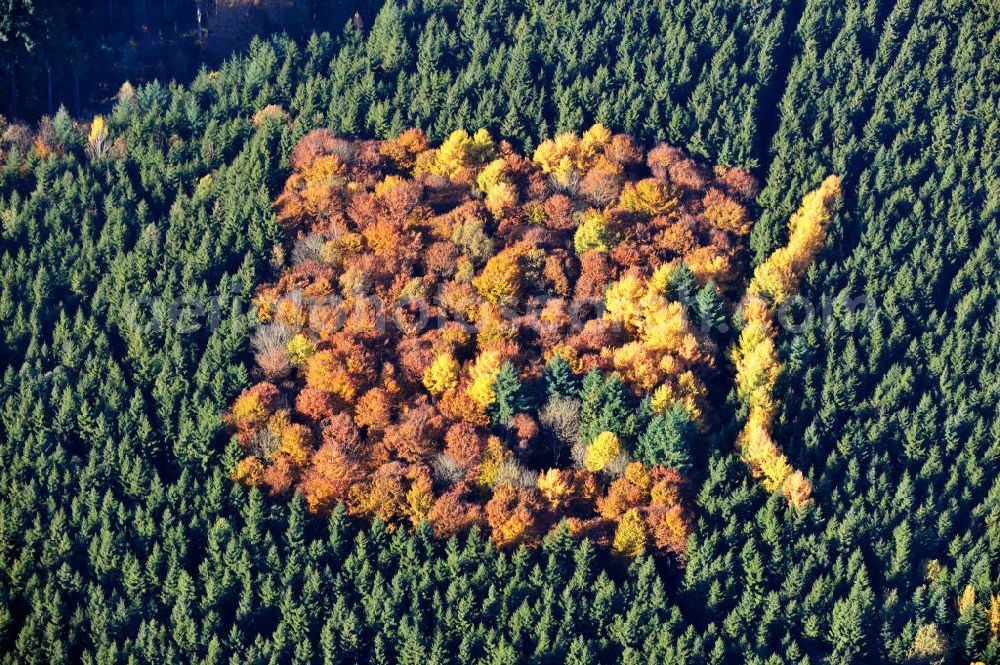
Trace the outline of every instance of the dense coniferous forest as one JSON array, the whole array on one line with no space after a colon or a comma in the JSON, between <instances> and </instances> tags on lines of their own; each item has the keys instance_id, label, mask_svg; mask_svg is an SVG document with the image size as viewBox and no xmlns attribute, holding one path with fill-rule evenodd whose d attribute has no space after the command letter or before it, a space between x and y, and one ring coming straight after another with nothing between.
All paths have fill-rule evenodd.
<instances>
[{"instance_id":1,"label":"dense coniferous forest","mask_svg":"<svg viewBox=\"0 0 1000 665\"><path fill-rule=\"evenodd\" d=\"M379 5L371 0L345 4L329 0L157 0L5 0L0 17L0 113L15 117L35 119L44 114L52 115L62 105L76 115L99 112L125 79L137 84L155 79L188 81L196 75L200 65L216 66L234 51L245 49L254 35L280 31L302 40L313 31L338 30L350 19L362 27L373 17Z\"/></svg>"},{"instance_id":2,"label":"dense coniferous forest","mask_svg":"<svg viewBox=\"0 0 1000 665\"><path fill-rule=\"evenodd\" d=\"M28 108L47 111L43 69L24 70L78 27L54 3L0 2L0 46L8 89L17 80L25 112L0 121L0 647L4 662L753 663L1000 663L1000 261L1000 32L993 4L952 0L624 2L392 0L337 19L333 33L267 37L178 83L114 81L106 97L58 111L27 124ZM644 446L608 415L587 445L622 438L593 468L601 491L638 473L612 478L607 463L620 451L659 472L683 470L684 543L662 548L638 546L654 505L627 504L616 526L589 531L557 515L529 537L497 539L494 528L530 500L515 496L481 522L443 530L419 510L388 514L357 509L350 496L318 506L315 481L247 467L249 431L237 405L267 377L260 362L261 299L340 248L308 240L317 219L308 166L325 157L324 184L348 164L357 184L357 144L398 147L375 154L395 164L362 186L384 196L430 176L465 186L460 196L433 213L470 203L487 219L552 220L544 202L556 194L599 213L572 215L566 257L606 249L610 266L643 266L643 243L630 249L602 219L638 210L684 188L669 166L682 159L706 189L677 199L707 248L733 247L733 270L718 274L692 310L732 327L716 340L718 374L706 374L708 426L699 429L681 394L672 403L669 446ZM549 383L605 396L604 375L544 368L512 354L492 372L484 424L516 454L513 416L531 412ZM624 136L643 159L603 155L623 168L611 191L585 168L563 168L558 136L596 126ZM309 388L336 395L337 348L287 341L290 400ZM542 241L518 255L523 238L496 225L471 283L485 297L506 293L502 263L484 280L489 262L504 255L524 271ZM702 224L711 187L739 206L746 233L728 244ZM475 155L481 127L496 151L468 174L440 165L441 145L461 145L458 155ZM413 378L432 394L459 380L451 363L427 356L438 371ZM720 184L727 172L751 174L761 187L748 201ZM787 469L748 454L752 441L771 441ZM707 284L685 252L671 251L698 285ZM483 229L449 241L469 256ZM419 161L411 128L437 153ZM650 157L663 142L679 149L664 163ZM316 137L330 139L309 160L301 155ZM748 358L769 358L762 378Z\"/></svg>"}]
</instances>

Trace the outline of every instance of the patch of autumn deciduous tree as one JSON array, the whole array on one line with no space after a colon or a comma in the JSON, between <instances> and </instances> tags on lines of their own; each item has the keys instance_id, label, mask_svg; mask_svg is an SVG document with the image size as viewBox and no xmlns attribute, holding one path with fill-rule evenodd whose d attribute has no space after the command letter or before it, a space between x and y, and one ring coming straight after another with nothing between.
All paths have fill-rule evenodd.
<instances>
[{"instance_id":1,"label":"patch of autumn deciduous tree","mask_svg":"<svg viewBox=\"0 0 1000 665\"><path fill-rule=\"evenodd\" d=\"M290 243L274 254L287 263L276 281L259 287L254 301L261 326L253 339L261 382L237 398L226 416L245 452L232 477L277 493L300 489L311 509L322 514L342 502L350 513L382 519L390 529L427 522L441 539L481 525L499 546L533 545L564 518L574 533L588 534L626 557L649 551L684 555L692 521L685 479L699 435L711 426L710 397L723 380L718 349L741 284L755 183L744 170L704 167L677 149L661 145L646 154L633 139L596 125L579 136L567 133L541 143L530 160L483 132L457 131L433 148L418 129L385 141L351 141L320 129L304 136L291 154L292 173L274 206Z\"/></svg>"},{"instance_id":2,"label":"patch of autumn deciduous tree","mask_svg":"<svg viewBox=\"0 0 1000 665\"><path fill-rule=\"evenodd\" d=\"M840 197L840 180L835 176L828 176L818 189L806 195L799 210L790 218L788 243L774 252L755 272L742 307L743 326L732 354L736 369L736 392L749 406L747 421L737 440L743 458L769 491L780 489L791 505L799 509L809 501L812 490L811 481L799 470L793 469L787 458L772 438L772 427L776 410L775 387L781 368L777 350L777 329L774 319L774 310L796 291L804 273L822 247L836 200Z\"/></svg>"}]
</instances>

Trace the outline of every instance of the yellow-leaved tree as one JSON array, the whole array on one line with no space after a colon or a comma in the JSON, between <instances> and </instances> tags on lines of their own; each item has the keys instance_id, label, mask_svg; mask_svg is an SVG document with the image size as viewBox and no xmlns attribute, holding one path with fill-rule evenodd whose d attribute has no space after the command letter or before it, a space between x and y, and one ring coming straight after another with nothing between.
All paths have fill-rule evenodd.
<instances>
[{"instance_id":1,"label":"yellow-leaved tree","mask_svg":"<svg viewBox=\"0 0 1000 665\"><path fill-rule=\"evenodd\" d=\"M581 254L587 251L594 250L602 252L609 252L616 242L616 238L608 217L599 211L592 209L583 214L574 236L574 247L577 253Z\"/></svg>"},{"instance_id":2,"label":"yellow-leaved tree","mask_svg":"<svg viewBox=\"0 0 1000 665\"><path fill-rule=\"evenodd\" d=\"M779 304L796 291L800 280L823 246L833 211L834 204L841 194L840 178L832 174L824 180L820 187L805 196L799 209L791 218L789 224L789 239L787 245L777 250L761 265L756 269L749 289L750 293L767 297L774 304Z\"/></svg>"},{"instance_id":3,"label":"yellow-leaved tree","mask_svg":"<svg viewBox=\"0 0 1000 665\"><path fill-rule=\"evenodd\" d=\"M467 390L468 396L481 406L486 407L496 399L493 389L493 385L500 371L503 359L499 351L492 349L487 349L478 356L469 371L470 382Z\"/></svg>"},{"instance_id":4,"label":"yellow-leaved tree","mask_svg":"<svg viewBox=\"0 0 1000 665\"><path fill-rule=\"evenodd\" d=\"M107 125L102 115L95 115L92 121L87 143L86 149L89 155L95 159L102 157L107 154L110 148L110 143Z\"/></svg>"},{"instance_id":5,"label":"yellow-leaved tree","mask_svg":"<svg viewBox=\"0 0 1000 665\"><path fill-rule=\"evenodd\" d=\"M604 470L610 462L619 457L622 453L622 448L619 438L612 432L605 431L600 433L587 448L584 463L585 468L593 473Z\"/></svg>"},{"instance_id":6,"label":"yellow-leaved tree","mask_svg":"<svg viewBox=\"0 0 1000 665\"><path fill-rule=\"evenodd\" d=\"M638 510L633 508L626 511L619 521L615 534L612 546L613 551L620 556L635 558L646 550L648 536L646 524Z\"/></svg>"},{"instance_id":7,"label":"yellow-leaved tree","mask_svg":"<svg viewBox=\"0 0 1000 665\"><path fill-rule=\"evenodd\" d=\"M491 302L503 306L514 305L523 288L521 269L516 251L512 249L502 251L489 259L480 275L473 279L473 285L482 297Z\"/></svg>"},{"instance_id":8,"label":"yellow-leaved tree","mask_svg":"<svg viewBox=\"0 0 1000 665\"><path fill-rule=\"evenodd\" d=\"M466 130L460 129L451 133L438 149L421 153L429 157L422 159L418 158L416 168L417 172L424 170L440 175L451 176L464 168L480 166L492 160L496 154L495 146L488 132L484 129L480 129L471 137Z\"/></svg>"},{"instance_id":9,"label":"yellow-leaved tree","mask_svg":"<svg viewBox=\"0 0 1000 665\"><path fill-rule=\"evenodd\" d=\"M672 193L666 184L654 178L648 178L635 183L627 182L621 194L619 204L624 210L651 217L661 215L668 215L675 209L679 197Z\"/></svg>"},{"instance_id":10,"label":"yellow-leaved tree","mask_svg":"<svg viewBox=\"0 0 1000 665\"><path fill-rule=\"evenodd\" d=\"M438 355L424 373L423 378L423 384L431 394L438 396L457 387L459 382L459 366L452 353L443 353Z\"/></svg>"}]
</instances>

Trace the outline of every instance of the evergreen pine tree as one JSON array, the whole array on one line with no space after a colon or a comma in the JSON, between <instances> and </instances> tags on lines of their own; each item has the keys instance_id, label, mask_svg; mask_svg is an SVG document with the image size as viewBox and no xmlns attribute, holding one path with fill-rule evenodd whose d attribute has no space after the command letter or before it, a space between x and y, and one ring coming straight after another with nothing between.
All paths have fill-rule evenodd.
<instances>
[{"instance_id":1,"label":"evergreen pine tree","mask_svg":"<svg viewBox=\"0 0 1000 665\"><path fill-rule=\"evenodd\" d=\"M579 383L568 362L561 355L555 354L547 364L544 373L544 381L547 397L559 396L575 398L579 395Z\"/></svg>"},{"instance_id":2,"label":"evergreen pine tree","mask_svg":"<svg viewBox=\"0 0 1000 665\"><path fill-rule=\"evenodd\" d=\"M604 381L599 371L593 368L584 377L580 394L582 402L580 413L580 438L585 443L590 443L600 431L596 424L600 415L600 407L602 403L602 392Z\"/></svg>"},{"instance_id":3,"label":"evergreen pine tree","mask_svg":"<svg viewBox=\"0 0 1000 665\"><path fill-rule=\"evenodd\" d=\"M581 636L577 636L571 644L565 661L566 665L596 665L599 661L591 646L590 642L586 640Z\"/></svg>"},{"instance_id":4,"label":"evergreen pine tree","mask_svg":"<svg viewBox=\"0 0 1000 665\"><path fill-rule=\"evenodd\" d=\"M697 429L687 410L680 404L675 404L665 415L657 414L653 416L645 430L638 438L635 452L638 459L648 465L660 464L685 471L692 467L691 445L697 434Z\"/></svg>"},{"instance_id":5,"label":"evergreen pine tree","mask_svg":"<svg viewBox=\"0 0 1000 665\"><path fill-rule=\"evenodd\" d=\"M527 404L522 390L522 386L517 371L511 362L505 362L496 377L493 386L495 398L488 408L488 412L492 423L496 425L505 426L509 424L514 415L527 411Z\"/></svg>"},{"instance_id":6,"label":"evergreen pine tree","mask_svg":"<svg viewBox=\"0 0 1000 665\"><path fill-rule=\"evenodd\" d=\"M636 419L636 410L630 407L630 397L622 380L617 374L612 374L604 383L600 391L599 414L594 424L591 438L604 431L612 432L622 437L630 436Z\"/></svg>"},{"instance_id":7,"label":"evergreen pine tree","mask_svg":"<svg viewBox=\"0 0 1000 665\"><path fill-rule=\"evenodd\" d=\"M686 263L682 263L670 273L670 278L666 290L666 297L671 300L675 300L683 303L688 306L693 306L695 296L698 290L698 285L694 275Z\"/></svg>"},{"instance_id":8,"label":"evergreen pine tree","mask_svg":"<svg viewBox=\"0 0 1000 665\"><path fill-rule=\"evenodd\" d=\"M694 315L693 322L699 327L701 331L715 337L725 335L729 330L726 306L714 283L709 281L706 285L697 291L692 311Z\"/></svg>"}]
</instances>

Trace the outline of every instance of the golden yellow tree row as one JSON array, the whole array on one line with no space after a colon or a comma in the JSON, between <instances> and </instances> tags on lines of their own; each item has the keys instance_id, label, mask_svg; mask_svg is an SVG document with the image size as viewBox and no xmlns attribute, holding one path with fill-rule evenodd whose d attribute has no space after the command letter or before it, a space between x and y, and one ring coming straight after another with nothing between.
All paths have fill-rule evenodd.
<instances>
[{"instance_id":1,"label":"golden yellow tree row","mask_svg":"<svg viewBox=\"0 0 1000 665\"><path fill-rule=\"evenodd\" d=\"M836 176L828 176L819 187L805 196L799 209L790 219L788 244L773 253L755 272L743 305L744 326L732 355L736 368L736 392L749 406L748 418L738 438L738 446L744 460L769 492L780 488L793 507L800 508L809 501L812 489L811 483L802 472L793 468L771 436L777 406L774 391L781 368L777 350L777 328L774 321L774 310L798 289L801 279L823 246L832 214L833 205L840 195L840 179Z\"/></svg>"}]
</instances>

